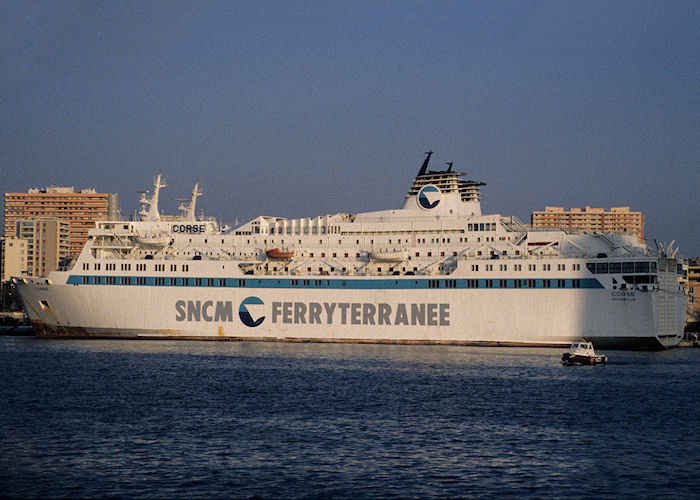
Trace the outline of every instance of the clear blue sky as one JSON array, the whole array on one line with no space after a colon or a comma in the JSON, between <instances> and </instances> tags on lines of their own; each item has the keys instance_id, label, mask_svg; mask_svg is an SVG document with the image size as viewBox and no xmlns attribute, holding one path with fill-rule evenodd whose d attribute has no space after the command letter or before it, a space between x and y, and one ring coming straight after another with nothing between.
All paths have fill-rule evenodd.
<instances>
[{"instance_id":1,"label":"clear blue sky","mask_svg":"<svg viewBox=\"0 0 700 500\"><path fill-rule=\"evenodd\" d=\"M528 222L530 212L547 206L627 206L645 213L648 240L677 241L684 256L700 255L700 3L693 1L414 2L410 1L227 2L129 1L0 1L0 190L9 191L63 184L119 193L122 212L128 215L138 208L138 190L152 187L152 177L161 170L168 182L160 208L174 213L176 197L186 197L197 179L205 190L199 207L229 223L262 214L295 217L399 207L427 149L435 150L434 166L450 161L471 179L486 182L482 200L483 212L517 216Z\"/></svg>"}]
</instances>

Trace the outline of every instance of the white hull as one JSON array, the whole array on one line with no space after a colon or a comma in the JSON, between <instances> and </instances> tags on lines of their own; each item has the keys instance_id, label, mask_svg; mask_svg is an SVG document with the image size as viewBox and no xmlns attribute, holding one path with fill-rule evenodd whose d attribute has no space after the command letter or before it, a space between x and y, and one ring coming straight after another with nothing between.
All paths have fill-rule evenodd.
<instances>
[{"instance_id":1,"label":"white hull","mask_svg":"<svg viewBox=\"0 0 700 500\"><path fill-rule=\"evenodd\" d=\"M324 287L258 288L257 279L248 278L246 287L215 288L185 286L47 285L40 279L18 284L27 312L39 336L193 338L294 341L371 342L564 346L581 337L590 339L600 348L660 348L677 344L682 331L684 303L678 298L675 317L664 312L666 324L659 324L659 291L625 292L626 300L619 300L620 291L605 288L583 289L381 289L384 280L396 284L399 280L375 277L375 289L345 289ZM265 317L257 326L247 327L239 313L243 301L251 297L257 297L263 303L244 306L253 321ZM400 277L414 284L415 279Z\"/></svg>"}]
</instances>

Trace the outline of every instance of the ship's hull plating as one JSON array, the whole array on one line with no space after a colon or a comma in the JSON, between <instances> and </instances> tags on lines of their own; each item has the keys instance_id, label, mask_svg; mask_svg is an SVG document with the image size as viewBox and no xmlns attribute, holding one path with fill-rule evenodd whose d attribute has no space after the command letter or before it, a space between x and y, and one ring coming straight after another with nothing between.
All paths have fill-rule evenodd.
<instances>
[{"instance_id":1,"label":"ship's hull plating","mask_svg":"<svg viewBox=\"0 0 700 500\"><path fill-rule=\"evenodd\" d=\"M682 332L684 305L681 297L663 303L663 311L659 311L659 291L621 292L604 288L590 289L382 289L380 279L374 289L299 288L285 289L259 287L219 288L93 285L58 285L30 279L18 285L27 313L38 337L104 338L164 338L262 341L493 345L512 346L567 346L577 338L588 338L600 349L659 349L677 344Z\"/></svg>"}]
</instances>

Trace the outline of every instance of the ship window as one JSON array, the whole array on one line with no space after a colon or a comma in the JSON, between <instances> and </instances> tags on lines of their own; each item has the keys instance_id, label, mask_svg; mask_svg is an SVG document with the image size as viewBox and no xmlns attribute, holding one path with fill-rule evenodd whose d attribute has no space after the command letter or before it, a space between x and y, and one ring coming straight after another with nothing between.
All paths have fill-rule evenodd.
<instances>
[{"instance_id":1,"label":"ship window","mask_svg":"<svg viewBox=\"0 0 700 500\"><path fill-rule=\"evenodd\" d=\"M588 262L587 264L586 262L586 267L591 273L595 274L595 263Z\"/></svg>"},{"instance_id":2,"label":"ship window","mask_svg":"<svg viewBox=\"0 0 700 500\"><path fill-rule=\"evenodd\" d=\"M648 273L649 271L649 263L647 262L635 262L635 273Z\"/></svg>"},{"instance_id":3,"label":"ship window","mask_svg":"<svg viewBox=\"0 0 700 500\"><path fill-rule=\"evenodd\" d=\"M615 263L609 263L609 272L612 273L620 273L621 271L621 263L617 262L613 262Z\"/></svg>"},{"instance_id":4,"label":"ship window","mask_svg":"<svg viewBox=\"0 0 700 500\"><path fill-rule=\"evenodd\" d=\"M657 271L657 263L655 262L650 262L650 272L652 273L656 273Z\"/></svg>"},{"instance_id":5,"label":"ship window","mask_svg":"<svg viewBox=\"0 0 700 500\"><path fill-rule=\"evenodd\" d=\"M634 262L628 262L630 261L626 262L622 262L622 273L630 273L634 272Z\"/></svg>"}]
</instances>

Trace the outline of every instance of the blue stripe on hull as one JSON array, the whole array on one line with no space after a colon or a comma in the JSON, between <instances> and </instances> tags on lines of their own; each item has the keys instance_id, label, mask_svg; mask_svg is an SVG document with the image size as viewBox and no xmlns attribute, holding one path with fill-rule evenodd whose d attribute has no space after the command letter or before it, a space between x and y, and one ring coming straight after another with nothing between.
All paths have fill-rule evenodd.
<instances>
[{"instance_id":1,"label":"blue stripe on hull","mask_svg":"<svg viewBox=\"0 0 700 500\"><path fill-rule=\"evenodd\" d=\"M162 277L108 276L114 279L115 283L105 283L107 276L81 275L71 275L66 283L71 285L139 286L229 288L276 289L341 289L372 290L395 289L399 290L416 289L586 289L601 289L605 287L595 278L571 279L489 279L405 279L336 279L244 278L187 278L177 277L174 284L171 277ZM165 280L161 283L156 284L156 279ZM208 284L208 280L213 280L212 284ZM516 288L516 282L521 283ZM548 282L549 286L544 285Z\"/></svg>"}]
</instances>

